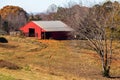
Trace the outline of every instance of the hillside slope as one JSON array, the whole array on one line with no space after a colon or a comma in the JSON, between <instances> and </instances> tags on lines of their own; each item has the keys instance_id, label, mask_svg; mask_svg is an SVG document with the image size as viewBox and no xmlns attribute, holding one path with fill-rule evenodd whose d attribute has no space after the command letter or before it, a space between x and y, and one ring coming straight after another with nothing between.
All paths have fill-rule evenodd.
<instances>
[{"instance_id":1,"label":"hillside slope","mask_svg":"<svg viewBox=\"0 0 120 80\"><path fill-rule=\"evenodd\" d=\"M5 68L0 68L0 74L13 77L14 78L18 80L94 80L92 79L99 80L108 80L110 79L103 78L101 75L101 67L99 58L96 54L96 53L90 50L84 49L85 47L85 41L73 41L68 40L64 41L48 40L39 40L31 38L22 38L16 37L4 36L8 39L9 43L6 44L0 43L0 60L4 60L12 63L21 67L21 69L16 70ZM120 59L120 55L117 54L120 45L116 45L118 46L115 46L116 50L115 54L117 59L118 57L119 59L114 60L112 67L111 74L113 76L119 76L120 74L120 64L117 64L120 62L119 58ZM114 79L117 80L119 80L119 78Z\"/></svg>"}]
</instances>

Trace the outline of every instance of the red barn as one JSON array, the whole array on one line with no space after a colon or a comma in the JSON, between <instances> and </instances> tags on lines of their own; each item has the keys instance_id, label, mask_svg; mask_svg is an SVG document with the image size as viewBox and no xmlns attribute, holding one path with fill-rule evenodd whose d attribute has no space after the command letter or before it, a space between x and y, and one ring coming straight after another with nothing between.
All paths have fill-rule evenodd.
<instances>
[{"instance_id":1,"label":"red barn","mask_svg":"<svg viewBox=\"0 0 120 80\"><path fill-rule=\"evenodd\" d=\"M49 38L56 39L67 39L68 35L67 34L72 31L73 31L73 29L67 26L67 25L60 21L32 21L28 23L24 26L19 29L24 33L25 36L32 37L38 37L38 39L51 39Z\"/></svg>"}]
</instances>

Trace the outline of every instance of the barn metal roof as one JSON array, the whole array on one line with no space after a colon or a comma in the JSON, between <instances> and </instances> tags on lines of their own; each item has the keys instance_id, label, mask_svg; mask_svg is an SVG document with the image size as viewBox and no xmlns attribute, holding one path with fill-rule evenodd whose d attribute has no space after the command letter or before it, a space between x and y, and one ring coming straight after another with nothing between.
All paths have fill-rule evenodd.
<instances>
[{"instance_id":1,"label":"barn metal roof","mask_svg":"<svg viewBox=\"0 0 120 80\"><path fill-rule=\"evenodd\" d=\"M45 30L49 32L54 31L73 31L73 29L69 27L64 23L60 21L33 21L33 22Z\"/></svg>"}]
</instances>

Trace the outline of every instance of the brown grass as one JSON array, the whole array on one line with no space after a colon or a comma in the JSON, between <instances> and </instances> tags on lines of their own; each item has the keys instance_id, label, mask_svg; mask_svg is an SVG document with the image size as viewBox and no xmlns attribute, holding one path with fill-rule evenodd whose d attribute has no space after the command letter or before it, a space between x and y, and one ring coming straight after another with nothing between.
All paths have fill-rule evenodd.
<instances>
[{"instance_id":1,"label":"brown grass","mask_svg":"<svg viewBox=\"0 0 120 80\"><path fill-rule=\"evenodd\" d=\"M4 60L0 60L0 68L6 68L14 70L20 69L20 67L15 64Z\"/></svg>"},{"instance_id":2,"label":"brown grass","mask_svg":"<svg viewBox=\"0 0 120 80\"><path fill-rule=\"evenodd\" d=\"M21 66L23 69L19 70L11 70L3 68L0 68L0 74L6 75L10 75L15 78L17 79L30 80L110 80L101 76L101 65L99 57L95 52L89 49L86 49L85 41L73 41L67 40L63 41L49 40L39 40L32 38L22 38L16 37L4 36L8 39L9 43L5 44L0 44L5 46L2 46L4 47L0 46L0 59L14 63L17 65ZM120 50L118 42L117 43L117 47L114 45L116 49L114 52L114 58L112 66L111 75L114 77L119 77L120 75L120 66L119 61L120 63L120 57L119 50ZM116 80L119 80L119 78L116 78Z\"/></svg>"}]
</instances>

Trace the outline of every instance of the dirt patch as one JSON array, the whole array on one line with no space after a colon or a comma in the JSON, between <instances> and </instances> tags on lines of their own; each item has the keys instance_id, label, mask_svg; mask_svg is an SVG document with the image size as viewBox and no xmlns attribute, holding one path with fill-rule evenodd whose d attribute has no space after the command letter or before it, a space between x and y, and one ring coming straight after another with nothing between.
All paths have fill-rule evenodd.
<instances>
[{"instance_id":1,"label":"dirt patch","mask_svg":"<svg viewBox=\"0 0 120 80\"><path fill-rule=\"evenodd\" d=\"M15 49L17 46L18 48L18 46L7 44L5 44L1 43L0 46L2 48L13 49Z\"/></svg>"},{"instance_id":2,"label":"dirt patch","mask_svg":"<svg viewBox=\"0 0 120 80\"><path fill-rule=\"evenodd\" d=\"M0 68L6 68L14 70L20 69L20 67L15 64L4 60L0 60Z\"/></svg>"}]
</instances>

